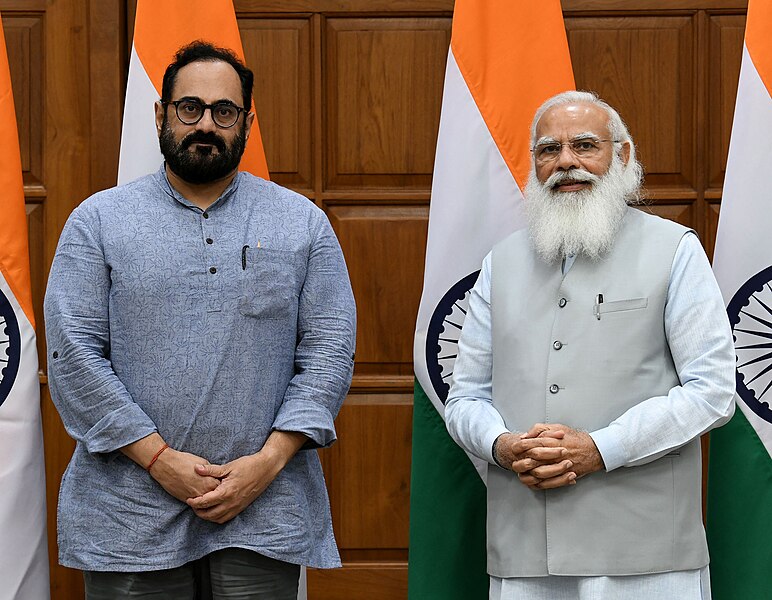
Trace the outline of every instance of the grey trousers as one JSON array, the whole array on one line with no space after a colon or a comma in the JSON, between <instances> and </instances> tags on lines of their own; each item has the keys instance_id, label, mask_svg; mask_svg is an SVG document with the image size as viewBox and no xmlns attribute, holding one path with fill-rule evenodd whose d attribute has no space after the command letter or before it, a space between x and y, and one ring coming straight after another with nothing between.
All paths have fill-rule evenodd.
<instances>
[{"instance_id":1,"label":"grey trousers","mask_svg":"<svg viewBox=\"0 0 772 600\"><path fill-rule=\"evenodd\" d=\"M236 548L230 548L215 552L201 559L176 568L157 571L135 572L108 572L84 571L85 600L115 600L134 599L181 600L296 600L297 596L300 566L269 558L252 551Z\"/></svg>"}]
</instances>

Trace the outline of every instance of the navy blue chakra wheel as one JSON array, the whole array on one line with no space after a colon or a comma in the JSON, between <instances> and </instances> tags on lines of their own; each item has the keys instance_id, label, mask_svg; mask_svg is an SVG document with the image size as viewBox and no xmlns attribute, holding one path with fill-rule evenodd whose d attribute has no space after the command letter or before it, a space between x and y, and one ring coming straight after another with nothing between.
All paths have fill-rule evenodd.
<instances>
[{"instance_id":1,"label":"navy blue chakra wheel","mask_svg":"<svg viewBox=\"0 0 772 600\"><path fill-rule=\"evenodd\" d=\"M1 289L0 292L0 407L8 397L18 372L21 354L21 338L17 319L12 306Z\"/></svg>"},{"instance_id":2,"label":"navy blue chakra wheel","mask_svg":"<svg viewBox=\"0 0 772 600\"><path fill-rule=\"evenodd\" d=\"M458 352L458 343L462 326L468 310L470 292L474 285L480 272L479 270L468 275L452 286L439 302L433 313L429 322L426 339L426 360L428 373L434 390L441 402L445 404L448 395L453 368Z\"/></svg>"},{"instance_id":3,"label":"navy blue chakra wheel","mask_svg":"<svg viewBox=\"0 0 772 600\"><path fill-rule=\"evenodd\" d=\"M755 275L740 287L728 305L727 310L734 336L737 359L736 374L736 388L739 396L755 414L772 424L772 411L769 406L772 395L772 288L770 284L772 280L772 265Z\"/></svg>"}]
</instances>

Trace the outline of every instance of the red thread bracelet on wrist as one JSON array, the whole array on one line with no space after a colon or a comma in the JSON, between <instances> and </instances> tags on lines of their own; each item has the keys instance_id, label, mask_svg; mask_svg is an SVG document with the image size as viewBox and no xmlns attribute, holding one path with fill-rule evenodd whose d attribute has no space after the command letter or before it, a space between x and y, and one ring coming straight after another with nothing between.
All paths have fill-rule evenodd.
<instances>
[{"instance_id":1,"label":"red thread bracelet on wrist","mask_svg":"<svg viewBox=\"0 0 772 600\"><path fill-rule=\"evenodd\" d=\"M159 457L169 446L167 443L164 443L162 447L158 450L149 463L145 469L149 472L151 468L157 460Z\"/></svg>"}]
</instances>

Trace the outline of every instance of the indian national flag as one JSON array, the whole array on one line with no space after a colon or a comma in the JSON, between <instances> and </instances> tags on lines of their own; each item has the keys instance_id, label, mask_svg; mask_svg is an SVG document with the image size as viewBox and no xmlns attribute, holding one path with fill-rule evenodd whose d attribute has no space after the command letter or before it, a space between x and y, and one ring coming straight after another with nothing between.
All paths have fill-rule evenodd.
<instances>
[{"instance_id":1,"label":"indian national flag","mask_svg":"<svg viewBox=\"0 0 772 600\"><path fill-rule=\"evenodd\" d=\"M410 527L409 594L411 600L487 599L485 528L485 470L466 455L447 434L442 416L468 300L482 261L494 244L525 224L521 202L530 169L530 124L537 107L552 95L573 88L574 83L560 3L556 0L456 0L433 179L423 294L416 327L414 357L417 380L415 393Z\"/></svg>"},{"instance_id":2,"label":"indian national flag","mask_svg":"<svg viewBox=\"0 0 772 600\"><path fill-rule=\"evenodd\" d=\"M5 41L0 20L0 191L0 326L0 599L49 599L49 577L47 547L44 461L39 392L38 363L31 292L26 215L17 127Z\"/></svg>"},{"instance_id":3,"label":"indian national flag","mask_svg":"<svg viewBox=\"0 0 772 600\"><path fill-rule=\"evenodd\" d=\"M159 148L154 116L154 103L160 99L164 72L179 48L196 40L203 40L231 50L243 61L244 54L232 0L138 0L126 96L120 154L118 183L122 184L157 170L163 161ZM259 127L256 118L239 168L265 179L269 178Z\"/></svg>"},{"instance_id":4,"label":"indian national flag","mask_svg":"<svg viewBox=\"0 0 772 600\"><path fill-rule=\"evenodd\" d=\"M714 258L714 271L724 296L735 339L737 362L737 411L729 424L711 434L708 506L708 535L713 598L717 600L768 598L772 589L772 418L772 244L772 190L768 175L772 149L772 42L768 30L772 20L772 3L768 0L750 0L749 4L740 76Z\"/></svg>"}]
</instances>

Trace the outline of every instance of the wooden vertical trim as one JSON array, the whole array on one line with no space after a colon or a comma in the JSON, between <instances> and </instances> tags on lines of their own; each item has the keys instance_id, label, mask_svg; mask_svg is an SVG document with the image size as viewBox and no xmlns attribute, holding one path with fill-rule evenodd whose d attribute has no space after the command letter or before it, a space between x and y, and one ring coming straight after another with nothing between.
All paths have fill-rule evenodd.
<instances>
[{"instance_id":1,"label":"wooden vertical trim","mask_svg":"<svg viewBox=\"0 0 772 600\"><path fill-rule=\"evenodd\" d=\"M697 192L697 197L694 207L694 222L698 234L704 241L708 228L706 212L709 208L705 201L705 194L708 170L707 131L708 88L707 84L708 76L708 44L709 26L706 11L699 11L695 16L694 63L693 67L695 80L695 94L696 102L694 119L695 177L695 185Z\"/></svg>"},{"instance_id":2,"label":"wooden vertical trim","mask_svg":"<svg viewBox=\"0 0 772 600\"><path fill-rule=\"evenodd\" d=\"M323 41L324 17L318 13L313 15L311 19L312 33L312 72L313 82L311 87L313 96L313 104L312 127L313 133L312 152L314 201L318 206L323 207L323 185L326 163L324 156L325 143L324 136L325 127L324 121L324 111L325 89L323 75L323 52L324 46Z\"/></svg>"},{"instance_id":3,"label":"wooden vertical trim","mask_svg":"<svg viewBox=\"0 0 772 600\"><path fill-rule=\"evenodd\" d=\"M93 192L116 185L123 109L124 105L128 59L126 40L126 13L125 0L89 0L89 18L91 125L90 147L91 151L91 170L90 187Z\"/></svg>"},{"instance_id":4,"label":"wooden vertical trim","mask_svg":"<svg viewBox=\"0 0 772 600\"><path fill-rule=\"evenodd\" d=\"M710 171L708 142L709 96L709 46L710 26L708 13L704 10L697 13L695 26L695 59L696 83L695 96L697 100L695 114L696 119L695 138L696 183L698 195L695 205L694 222L697 226L697 231L704 245L710 229L709 218L710 206L704 197L709 184L709 171ZM700 438L702 457L702 517L704 523L707 515L707 492L709 445L709 433Z\"/></svg>"}]
</instances>

